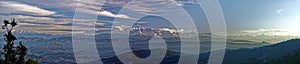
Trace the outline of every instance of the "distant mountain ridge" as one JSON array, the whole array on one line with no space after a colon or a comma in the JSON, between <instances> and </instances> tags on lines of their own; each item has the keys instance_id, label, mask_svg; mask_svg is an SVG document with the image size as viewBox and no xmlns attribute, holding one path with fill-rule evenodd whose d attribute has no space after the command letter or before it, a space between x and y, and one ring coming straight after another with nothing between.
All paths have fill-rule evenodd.
<instances>
[{"instance_id":1,"label":"distant mountain ridge","mask_svg":"<svg viewBox=\"0 0 300 64\"><path fill-rule=\"evenodd\" d=\"M252 48L253 49L246 48L235 50L226 50L226 52L224 58L223 64L262 64L269 60L276 58L281 57L285 55L294 53L298 50L300 50L300 39L292 39L276 44L262 47ZM208 53L203 53L202 55L205 57L206 57L210 54ZM205 61L199 61L201 62L205 62L208 60L203 60Z\"/></svg>"},{"instance_id":2,"label":"distant mountain ridge","mask_svg":"<svg viewBox=\"0 0 300 64\"><path fill-rule=\"evenodd\" d=\"M273 59L280 58L287 55L296 53L296 52L300 50L300 39L291 39L277 44L254 48L246 48L234 50L227 49L225 54L223 64L263 64ZM165 54L167 55L165 59L161 62L161 64L165 64L174 63L178 62L178 60L180 53L178 52L170 51L168 50L169 53ZM211 52L206 52L208 53L203 53L199 55L200 58L198 64L206 64L209 57L209 53ZM109 62L113 61L119 63L120 63L118 59L117 61L117 57L113 57L104 59L103 58L104 62ZM138 53L138 55L145 56L145 53L147 57L147 54L151 52L142 52L146 50L137 50L133 51ZM169 54L172 53L171 55ZM124 54L126 54L125 52Z\"/></svg>"},{"instance_id":3,"label":"distant mountain ridge","mask_svg":"<svg viewBox=\"0 0 300 64\"><path fill-rule=\"evenodd\" d=\"M28 54L35 53L33 54L34 56L32 57L39 59L44 62L41 63L71 63L75 62L75 58L73 57L72 46L69 45L72 45L72 39L71 35L56 35L40 34L36 34L32 35L31 33L25 33L27 34L22 33L22 34L18 35L20 39L26 42L25 44L29 44L29 48L36 50L32 51ZM262 47L248 49L248 48L233 50L228 50L227 49L224 64L225 62L228 64L232 64L231 61L237 62L233 60L236 60L231 58L226 58L229 57L237 58L244 57L244 56L241 55L253 55L251 56L246 56L243 58L238 62L236 64L244 62L251 60L256 59L256 61L261 63L265 61L283 56L287 54L294 53L294 50L296 50L300 49L300 47L296 45L300 45L300 39L293 39L291 40L285 41L277 44L264 46ZM100 53L102 57L100 58L108 58L114 55L113 53L113 49L109 46L107 45L111 45L110 40L110 38L111 34L100 34L96 36L97 47L99 47L98 51L102 51ZM180 54L179 53L177 52L167 57L169 58L165 60L161 63L167 63L171 62L172 63L176 63L176 59L180 57L176 55ZM209 53L204 53L199 56L201 57L199 62L200 64L204 64L207 62L208 54ZM203 48L202 47L206 46L210 46L209 41L205 41L201 43L201 50L205 49ZM234 43L230 43L227 45L231 45L236 44L233 46L240 45L245 45L249 47L250 44L244 44L246 43L238 44ZM205 38L199 38L204 40L208 39L209 40L211 38L209 37ZM239 42L247 42L249 41L237 40ZM38 46L46 46L44 47L36 47ZM111 60L117 60L115 59L108 59ZM39 43L33 43L35 42L41 42ZM290 50L284 50L286 49L292 49ZM61 59L56 59L59 57ZM57 61L57 60L61 60L62 61ZM232 60L228 60L228 59L232 59ZM254 58L257 57L258 59ZM208 43L207 44L207 45L204 44ZM264 59L267 58L267 60ZM48 37L43 37L46 36ZM176 51L171 51L174 52ZM277 54L272 54L275 53ZM48 60L43 60L46 59ZM57 62L52 62L55 61Z\"/></svg>"}]
</instances>

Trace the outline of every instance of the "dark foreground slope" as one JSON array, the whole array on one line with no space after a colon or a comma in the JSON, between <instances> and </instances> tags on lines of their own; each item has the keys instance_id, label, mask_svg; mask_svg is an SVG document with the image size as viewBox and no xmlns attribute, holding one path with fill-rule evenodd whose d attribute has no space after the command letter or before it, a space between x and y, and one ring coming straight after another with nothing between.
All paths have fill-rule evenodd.
<instances>
[{"instance_id":1,"label":"dark foreground slope","mask_svg":"<svg viewBox=\"0 0 300 64\"><path fill-rule=\"evenodd\" d=\"M224 59L223 64L262 64L272 59L281 57L289 54L293 54L297 52L300 48L300 39L294 39L286 41L276 44L262 47L250 49L245 49L231 50L227 50Z\"/></svg>"},{"instance_id":2,"label":"dark foreground slope","mask_svg":"<svg viewBox=\"0 0 300 64\"><path fill-rule=\"evenodd\" d=\"M295 53L287 54L287 55L277 58L270 60L264 63L267 64L300 64L300 50L299 50Z\"/></svg>"}]
</instances>

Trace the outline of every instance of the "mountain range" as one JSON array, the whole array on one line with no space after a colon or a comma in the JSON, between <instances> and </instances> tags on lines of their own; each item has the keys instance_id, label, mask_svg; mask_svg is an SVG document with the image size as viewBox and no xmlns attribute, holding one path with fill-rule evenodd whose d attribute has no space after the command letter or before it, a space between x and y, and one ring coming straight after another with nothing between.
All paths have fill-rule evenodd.
<instances>
[{"instance_id":1,"label":"mountain range","mask_svg":"<svg viewBox=\"0 0 300 64\"><path fill-rule=\"evenodd\" d=\"M30 33L23 33L21 34L15 34L18 36L19 40L24 42L24 43L29 49L29 50L27 58L32 58L36 59L42 63L52 64L61 63L69 63L71 64L76 63L75 60L72 47L72 36L70 35L53 35L38 33L34 34ZM224 63L231 64L236 64L246 62L255 59L257 62L264 63L260 61L269 61L269 60L278 58L284 56L284 55L294 53L294 51L299 49L300 47L298 47L300 41L299 39L295 39L289 40L276 44L272 44L265 42L256 42L244 40L240 40L228 39L227 43L227 47L226 54L224 59ZM112 46L110 36L111 38L111 34L100 34L95 36L96 38L96 45L99 52L100 57L101 57L104 62L108 62L112 61L117 62L118 60L115 56ZM201 42L200 41L201 47L201 53L199 57L201 58L199 61L200 64L205 64L209 56L211 41L208 40L210 40L210 36L202 36L204 35L200 36L199 35ZM162 62L163 63L177 63L179 53L180 50L175 50L179 48L178 47L174 47L174 49L166 49L168 50L165 58ZM147 57L151 51L147 50L147 48L141 48L144 46L132 46L136 48L134 51L142 57ZM174 42L179 42L176 40L169 42L170 45L179 45L181 44L171 43ZM136 44L134 45L147 45L147 43L141 43L135 42ZM186 41L188 43L196 43L198 42ZM120 36L126 36L124 35L117 35ZM144 41L141 41L137 40L137 41L142 42Z\"/></svg>"},{"instance_id":2,"label":"mountain range","mask_svg":"<svg viewBox=\"0 0 300 64\"><path fill-rule=\"evenodd\" d=\"M245 48L234 50L230 49L226 49L226 51L224 59L223 64L270 64L272 62L278 62L282 59L285 59L285 61L289 61L289 58L299 58L300 58L299 55L300 46L299 48L300 43L300 39L291 39L277 44L260 47L254 48ZM179 58L180 58L179 54L181 53L168 50L166 56L162 62L160 63L163 64L168 64L177 63ZM210 52L206 52L208 53L201 53L199 56L200 58L198 63L201 64L206 64L209 56ZM109 64L113 62L113 63L117 64L121 63L118 59L117 61L117 57L113 56L115 57L107 58L103 59L104 63L108 63ZM152 52L144 52L149 50L134 50L136 51L132 51L138 56L142 56L146 57ZM121 55L125 55L128 53L123 53L125 54L121 54ZM156 50L161 50L159 49L153 49ZM214 51L212 52L217 52L215 51ZM294 60L295 62L297 61L295 60ZM151 62L150 60L149 62ZM291 60L293 59L290 59Z\"/></svg>"}]
</instances>

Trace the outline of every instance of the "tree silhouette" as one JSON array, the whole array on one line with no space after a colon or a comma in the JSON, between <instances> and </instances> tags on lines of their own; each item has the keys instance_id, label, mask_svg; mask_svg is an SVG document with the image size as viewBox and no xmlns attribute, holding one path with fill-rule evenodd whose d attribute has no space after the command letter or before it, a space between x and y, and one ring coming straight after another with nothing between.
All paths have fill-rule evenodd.
<instances>
[{"instance_id":1,"label":"tree silhouette","mask_svg":"<svg viewBox=\"0 0 300 64\"><path fill-rule=\"evenodd\" d=\"M5 38L3 39L7 42L6 43L3 48L4 52L3 55L4 53L4 57L1 61L0 64L38 64L38 62L33 60L30 60L30 59L26 61L25 62L25 57L27 53L27 49L20 40L19 45L15 46L14 43L15 39L16 41L17 39L12 33L13 28L16 27L17 23L15 19L13 19L10 23L8 20L4 20L3 22L4 26L3 24L2 29L6 29L6 33L4 35Z\"/></svg>"}]
</instances>

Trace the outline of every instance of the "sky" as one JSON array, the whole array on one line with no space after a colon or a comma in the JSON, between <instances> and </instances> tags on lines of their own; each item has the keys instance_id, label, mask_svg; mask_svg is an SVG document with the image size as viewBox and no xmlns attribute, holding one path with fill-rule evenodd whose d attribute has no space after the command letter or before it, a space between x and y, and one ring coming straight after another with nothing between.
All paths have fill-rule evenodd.
<instances>
[{"instance_id":1,"label":"sky","mask_svg":"<svg viewBox=\"0 0 300 64\"><path fill-rule=\"evenodd\" d=\"M23 28L22 28L16 30L22 31L37 32L41 33L58 34L70 34L72 31L72 23L75 13L80 13L81 17L87 17L85 18L75 19L80 20L76 26L75 33L80 33L85 30L89 30L88 26L89 27L95 24L97 28L95 30L111 30L108 26L112 25L114 19L119 19L124 20L124 22L120 21L120 23L126 23L126 21L130 21L134 22L139 20L139 16L151 15L156 16L177 14L179 16L185 16L185 12L189 15L194 22L200 32L209 32L209 23L206 18L205 14L199 5L196 1L180 0L148 0L144 1L118 0L108 0L104 3L100 1L96 0L0 0L0 20L15 18L19 21L19 26ZM261 35L259 34L282 35L290 35L288 36L300 35L300 30L296 27L300 27L300 14L300 0L219 0L220 5L223 11L228 33L233 34L254 34ZM191 26L187 24L186 25L186 21L181 21L182 26ZM93 19L89 18L96 15L96 25ZM184 27L179 29L186 29L187 31L190 29ZM176 18L179 20L181 18Z\"/></svg>"}]
</instances>

